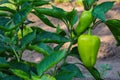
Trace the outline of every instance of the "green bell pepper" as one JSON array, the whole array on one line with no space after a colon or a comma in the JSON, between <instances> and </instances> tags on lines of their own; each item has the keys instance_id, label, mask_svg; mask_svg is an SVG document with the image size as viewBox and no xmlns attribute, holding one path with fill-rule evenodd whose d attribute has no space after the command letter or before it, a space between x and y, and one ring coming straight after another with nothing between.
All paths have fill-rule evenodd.
<instances>
[{"instance_id":1,"label":"green bell pepper","mask_svg":"<svg viewBox=\"0 0 120 80\"><path fill-rule=\"evenodd\" d=\"M98 51L100 47L100 38L98 36L92 35L81 35L78 39L78 49L80 57L84 65L89 68L94 66L96 62Z\"/></svg>"},{"instance_id":2,"label":"green bell pepper","mask_svg":"<svg viewBox=\"0 0 120 80\"><path fill-rule=\"evenodd\" d=\"M85 32L86 31L88 27L90 27L91 24L93 20L92 11L92 9L88 10L90 11L83 11L80 17L79 22L76 28L76 33L78 36Z\"/></svg>"}]
</instances>

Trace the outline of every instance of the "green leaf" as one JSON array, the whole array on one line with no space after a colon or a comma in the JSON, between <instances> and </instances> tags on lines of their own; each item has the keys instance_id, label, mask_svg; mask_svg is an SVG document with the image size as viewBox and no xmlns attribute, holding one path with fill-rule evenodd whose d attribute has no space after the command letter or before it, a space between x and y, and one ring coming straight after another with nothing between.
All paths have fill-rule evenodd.
<instances>
[{"instance_id":1,"label":"green leaf","mask_svg":"<svg viewBox=\"0 0 120 80\"><path fill-rule=\"evenodd\" d=\"M44 15L36 12L34 14L38 17L47 25L51 27L56 28L54 25L55 24L50 23L52 22Z\"/></svg>"},{"instance_id":2,"label":"green leaf","mask_svg":"<svg viewBox=\"0 0 120 80\"><path fill-rule=\"evenodd\" d=\"M27 45L33 41L31 40L34 40L36 36L36 30L32 31L34 32L29 33L22 38L20 42L21 46L21 47L25 47Z\"/></svg>"},{"instance_id":3,"label":"green leaf","mask_svg":"<svg viewBox=\"0 0 120 80\"><path fill-rule=\"evenodd\" d=\"M76 73L69 71L71 72L67 71L67 72L64 71L59 73L55 76L56 80L73 80L74 77Z\"/></svg>"},{"instance_id":4,"label":"green leaf","mask_svg":"<svg viewBox=\"0 0 120 80\"><path fill-rule=\"evenodd\" d=\"M66 54L65 55L66 51L64 50L60 50L62 51L58 51L54 52L48 56L43 59L39 64L38 62L37 68L37 72L40 77L45 71L46 71L50 68L52 67L59 62L64 58Z\"/></svg>"},{"instance_id":5,"label":"green leaf","mask_svg":"<svg viewBox=\"0 0 120 80\"><path fill-rule=\"evenodd\" d=\"M114 19L110 20L108 20L105 22L108 27L114 36L115 40L116 39L118 47L120 44L120 20Z\"/></svg>"},{"instance_id":6,"label":"green leaf","mask_svg":"<svg viewBox=\"0 0 120 80\"><path fill-rule=\"evenodd\" d=\"M2 72L0 72L0 80L23 80L13 75L7 75L10 73L6 74Z\"/></svg>"},{"instance_id":7,"label":"green leaf","mask_svg":"<svg viewBox=\"0 0 120 80\"><path fill-rule=\"evenodd\" d=\"M84 77L82 73L79 68L80 67L78 67L74 64L67 64L61 67L62 72L63 71L68 71L73 73L77 73L74 75L74 77L79 78L83 78Z\"/></svg>"},{"instance_id":8,"label":"green leaf","mask_svg":"<svg viewBox=\"0 0 120 80\"><path fill-rule=\"evenodd\" d=\"M69 55L77 58L80 59L78 49L78 47L73 47L72 50L71 50Z\"/></svg>"},{"instance_id":9,"label":"green leaf","mask_svg":"<svg viewBox=\"0 0 120 80\"><path fill-rule=\"evenodd\" d=\"M114 2L104 2L98 5L94 8L92 13L94 17L101 19L102 21L106 21L105 14L105 13L113 7Z\"/></svg>"},{"instance_id":10,"label":"green leaf","mask_svg":"<svg viewBox=\"0 0 120 80\"><path fill-rule=\"evenodd\" d=\"M25 72L21 70L17 69L11 69L12 72L19 77L26 80L30 80L30 78L29 74L28 74Z\"/></svg>"},{"instance_id":11,"label":"green leaf","mask_svg":"<svg viewBox=\"0 0 120 80\"><path fill-rule=\"evenodd\" d=\"M9 18L1 17L0 18L0 26L4 26L11 20Z\"/></svg>"},{"instance_id":12,"label":"green leaf","mask_svg":"<svg viewBox=\"0 0 120 80\"><path fill-rule=\"evenodd\" d=\"M10 17L11 15L5 12L0 12L0 16L3 17Z\"/></svg>"},{"instance_id":13,"label":"green leaf","mask_svg":"<svg viewBox=\"0 0 120 80\"><path fill-rule=\"evenodd\" d=\"M6 59L4 58L6 57L0 57L0 68L7 68L11 66L8 64Z\"/></svg>"},{"instance_id":14,"label":"green leaf","mask_svg":"<svg viewBox=\"0 0 120 80\"><path fill-rule=\"evenodd\" d=\"M46 31L37 26L33 26L31 27L33 30L37 30L36 33L37 34L41 33L39 32L44 32Z\"/></svg>"},{"instance_id":15,"label":"green leaf","mask_svg":"<svg viewBox=\"0 0 120 80\"><path fill-rule=\"evenodd\" d=\"M57 45L54 49L55 50L59 50L64 44L65 43L61 43Z\"/></svg>"},{"instance_id":16,"label":"green leaf","mask_svg":"<svg viewBox=\"0 0 120 80\"><path fill-rule=\"evenodd\" d=\"M49 4L50 1L40 0L39 1L35 1L33 2L33 6L40 6L44 5Z\"/></svg>"},{"instance_id":17,"label":"green leaf","mask_svg":"<svg viewBox=\"0 0 120 80\"><path fill-rule=\"evenodd\" d=\"M3 80L24 80L22 79L21 79L15 76L8 76L2 79Z\"/></svg>"},{"instance_id":18,"label":"green leaf","mask_svg":"<svg viewBox=\"0 0 120 80\"><path fill-rule=\"evenodd\" d=\"M99 0L86 0L88 5L91 6L92 6L93 3Z\"/></svg>"},{"instance_id":19,"label":"green leaf","mask_svg":"<svg viewBox=\"0 0 120 80\"><path fill-rule=\"evenodd\" d=\"M23 23L26 18L28 14L32 9L32 7L28 6L26 7L23 9L22 9L18 12L14 13L13 17L11 19L7 18L10 20L5 23L7 24L1 25L0 23L0 29L5 31L9 31L15 29L20 25L22 24L20 23Z\"/></svg>"},{"instance_id":20,"label":"green leaf","mask_svg":"<svg viewBox=\"0 0 120 80\"><path fill-rule=\"evenodd\" d=\"M0 6L0 11L7 11L11 13L15 13L16 11L8 7L4 7Z\"/></svg>"},{"instance_id":21,"label":"green leaf","mask_svg":"<svg viewBox=\"0 0 120 80\"><path fill-rule=\"evenodd\" d=\"M38 52L43 54L44 56L48 56L49 55L53 52L52 48L47 45L43 43L38 43L40 44L33 45L29 45L29 47L27 47L31 50L34 50Z\"/></svg>"},{"instance_id":22,"label":"green leaf","mask_svg":"<svg viewBox=\"0 0 120 80\"><path fill-rule=\"evenodd\" d=\"M10 1L8 0L1 0L0 3L0 5L6 3Z\"/></svg>"},{"instance_id":23,"label":"green leaf","mask_svg":"<svg viewBox=\"0 0 120 80\"><path fill-rule=\"evenodd\" d=\"M0 46L0 53L3 53L6 49L5 50L4 46ZM1 43L0 43L0 45L5 45Z\"/></svg>"},{"instance_id":24,"label":"green leaf","mask_svg":"<svg viewBox=\"0 0 120 80\"><path fill-rule=\"evenodd\" d=\"M78 18L77 10L73 9L72 11L66 13L68 14L66 15L68 20L72 27L76 22L77 22Z\"/></svg>"},{"instance_id":25,"label":"green leaf","mask_svg":"<svg viewBox=\"0 0 120 80\"><path fill-rule=\"evenodd\" d=\"M35 39L34 42L37 43L42 42L51 43L62 43L69 42L69 39L67 38L54 33L48 32L42 32L38 34L37 35L36 41Z\"/></svg>"},{"instance_id":26,"label":"green leaf","mask_svg":"<svg viewBox=\"0 0 120 80\"><path fill-rule=\"evenodd\" d=\"M58 34L62 36L65 36L66 34L65 30L64 30L60 28L62 26L58 25L57 24L56 30L56 34Z\"/></svg>"},{"instance_id":27,"label":"green leaf","mask_svg":"<svg viewBox=\"0 0 120 80\"><path fill-rule=\"evenodd\" d=\"M8 76L8 75L1 72L0 73L0 79L2 79Z\"/></svg>"},{"instance_id":28,"label":"green leaf","mask_svg":"<svg viewBox=\"0 0 120 80\"><path fill-rule=\"evenodd\" d=\"M63 20L65 17L65 13L66 15L65 11L59 8L55 7L51 8L53 9L47 8L34 8L36 12L38 12L40 14L48 15L49 16L57 18L61 20Z\"/></svg>"},{"instance_id":29,"label":"green leaf","mask_svg":"<svg viewBox=\"0 0 120 80\"><path fill-rule=\"evenodd\" d=\"M95 79L98 80L104 80L102 79L101 78L101 77L99 72L96 68L92 67L94 68L87 68L88 70Z\"/></svg>"},{"instance_id":30,"label":"green leaf","mask_svg":"<svg viewBox=\"0 0 120 80\"><path fill-rule=\"evenodd\" d=\"M39 79L42 80L57 80L55 78L49 75L44 75Z\"/></svg>"},{"instance_id":31,"label":"green leaf","mask_svg":"<svg viewBox=\"0 0 120 80\"><path fill-rule=\"evenodd\" d=\"M10 65L12 69L18 69L23 71L27 73L29 73L31 69L30 70L30 66L26 65L26 63L19 62L19 63L15 61L11 61L10 63L9 61L9 65Z\"/></svg>"},{"instance_id":32,"label":"green leaf","mask_svg":"<svg viewBox=\"0 0 120 80\"><path fill-rule=\"evenodd\" d=\"M16 6L13 4L9 2L10 3L5 3L0 5L2 7L7 7L13 10L17 10L16 9ZM17 11L13 11L15 12Z\"/></svg>"}]
</instances>

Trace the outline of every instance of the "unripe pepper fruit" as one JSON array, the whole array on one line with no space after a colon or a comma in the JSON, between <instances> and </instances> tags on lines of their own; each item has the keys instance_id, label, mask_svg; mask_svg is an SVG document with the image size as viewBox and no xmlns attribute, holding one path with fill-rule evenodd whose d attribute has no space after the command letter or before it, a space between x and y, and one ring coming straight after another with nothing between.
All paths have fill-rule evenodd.
<instances>
[{"instance_id":1,"label":"unripe pepper fruit","mask_svg":"<svg viewBox=\"0 0 120 80\"><path fill-rule=\"evenodd\" d=\"M78 47L79 55L84 65L89 68L94 67L94 66L96 62L98 51L100 47L100 38L98 36L92 35L81 35L78 39Z\"/></svg>"},{"instance_id":2,"label":"unripe pepper fruit","mask_svg":"<svg viewBox=\"0 0 120 80\"><path fill-rule=\"evenodd\" d=\"M76 28L76 33L78 36L85 32L87 29L91 24L93 20L92 11L92 9L91 9L87 11L86 10L82 12L80 17L79 22Z\"/></svg>"}]
</instances>

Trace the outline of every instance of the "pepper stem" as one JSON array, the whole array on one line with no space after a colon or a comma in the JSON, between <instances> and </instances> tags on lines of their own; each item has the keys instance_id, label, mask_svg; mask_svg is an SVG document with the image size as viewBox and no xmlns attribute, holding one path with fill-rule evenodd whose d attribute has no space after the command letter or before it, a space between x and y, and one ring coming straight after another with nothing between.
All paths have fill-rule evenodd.
<instances>
[{"instance_id":1,"label":"pepper stem","mask_svg":"<svg viewBox=\"0 0 120 80\"><path fill-rule=\"evenodd\" d=\"M92 34L91 27L89 27L88 31L88 35L91 35Z\"/></svg>"}]
</instances>

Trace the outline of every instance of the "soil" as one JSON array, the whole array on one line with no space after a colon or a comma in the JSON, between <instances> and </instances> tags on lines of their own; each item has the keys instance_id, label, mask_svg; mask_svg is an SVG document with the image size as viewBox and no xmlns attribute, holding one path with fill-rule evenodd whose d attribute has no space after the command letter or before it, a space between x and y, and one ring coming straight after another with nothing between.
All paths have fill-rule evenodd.
<instances>
[{"instance_id":1,"label":"soil","mask_svg":"<svg viewBox=\"0 0 120 80\"><path fill-rule=\"evenodd\" d=\"M98 60L96 66L96 67L100 72L102 77L106 79L104 80L120 80L120 74L119 76L120 72L120 47L118 47L116 46L116 42L112 34L108 28L107 28L105 24L101 24L97 26L93 31L94 34L99 36L101 40L101 47L99 51ZM120 19L120 6L119 4L115 4L113 8L108 12L107 13L106 15L107 19ZM42 55L38 54L35 52L34 51L32 52L26 51L28 52L24 52L25 54L23 55L23 59L34 62L37 62L41 60ZM65 3L63 4L54 4L57 6L67 11L71 11L73 8L74 6L75 8L76 9L77 9L79 16L83 9L83 7L77 6L73 3ZM55 30L49 27L48 27L44 24L36 17L31 14L28 16L30 20L35 21L35 24L32 25L36 26L34 25L39 26L45 26L41 28L46 29L50 31L55 31ZM50 18L51 21L57 25L58 23L62 28L62 29L66 30L67 33L67 29L65 27L64 23L63 23L60 21L53 18ZM85 80L93 80L89 78L91 78L90 74L86 73L85 72L86 79L82 79ZM68 62L77 62L77 60L71 57L68 60ZM68 44L66 44L62 47L66 48ZM100 0L100 4L103 1L107 1L105 0ZM74 79L77 80L83 80L81 79ZM30 55L28 54L31 53Z\"/></svg>"}]
</instances>

